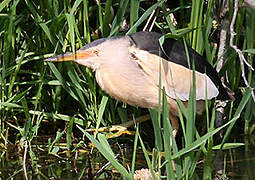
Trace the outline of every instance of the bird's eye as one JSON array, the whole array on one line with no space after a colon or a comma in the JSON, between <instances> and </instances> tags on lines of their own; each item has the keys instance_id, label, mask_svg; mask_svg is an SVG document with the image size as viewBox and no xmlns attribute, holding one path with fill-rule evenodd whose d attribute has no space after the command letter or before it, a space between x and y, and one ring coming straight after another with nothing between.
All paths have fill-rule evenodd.
<instances>
[{"instance_id":1,"label":"bird's eye","mask_svg":"<svg viewBox=\"0 0 255 180\"><path fill-rule=\"evenodd\" d=\"M93 53L98 56L99 55L99 51L98 50L94 50Z\"/></svg>"}]
</instances>

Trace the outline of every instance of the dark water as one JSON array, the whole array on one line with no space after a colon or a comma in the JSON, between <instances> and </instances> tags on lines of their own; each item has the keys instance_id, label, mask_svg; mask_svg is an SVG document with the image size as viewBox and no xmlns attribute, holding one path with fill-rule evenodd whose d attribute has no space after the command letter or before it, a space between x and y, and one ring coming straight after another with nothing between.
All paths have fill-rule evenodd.
<instances>
[{"instance_id":1,"label":"dark water","mask_svg":"<svg viewBox=\"0 0 255 180\"><path fill-rule=\"evenodd\" d=\"M38 150L34 151L36 157L34 161L28 160L26 164L27 175L29 179L79 179L77 178L86 179L121 179L120 174L113 168L109 164L96 150L87 149L79 152L72 152L67 159L67 154L61 154L61 157L57 157L53 155L49 155L47 152L43 152ZM218 157L215 169L220 175L224 170L224 164L226 168L225 169L226 179L255 179L255 147L250 141L246 141L246 146L228 150L224 150L222 154ZM0 174L1 179L25 179L23 167L23 152L15 152L14 147L8 150L0 150L1 155ZM132 158L132 147L126 144L122 146L118 144L115 149L118 155L118 158L123 165L123 162L128 164ZM138 149L137 154L136 168L139 169L147 166L144 159L142 151ZM202 173L203 164L198 165L198 167ZM223 177L219 175L219 180Z\"/></svg>"},{"instance_id":2,"label":"dark water","mask_svg":"<svg viewBox=\"0 0 255 180\"><path fill-rule=\"evenodd\" d=\"M224 152L225 156L227 156L227 176L231 179L251 179L251 180L255 179L255 146L253 145L248 145L248 143L247 142L245 147L243 147L230 150Z\"/></svg>"},{"instance_id":3,"label":"dark water","mask_svg":"<svg viewBox=\"0 0 255 180\"><path fill-rule=\"evenodd\" d=\"M60 155L63 157L58 157L42 152L36 153L36 160L32 161L30 160L26 162L26 167L27 175L29 179L79 179L77 178L86 179L103 179L107 178L108 179L113 176L118 176L118 173L112 172L112 169L103 169L102 173L100 170L108 162L95 150L91 153L87 151L82 150L82 152L75 152L68 155L64 154ZM3 151L0 153L2 154L0 170L0 175L1 179L25 179L23 167L23 159L22 155L14 154L9 154Z\"/></svg>"}]
</instances>

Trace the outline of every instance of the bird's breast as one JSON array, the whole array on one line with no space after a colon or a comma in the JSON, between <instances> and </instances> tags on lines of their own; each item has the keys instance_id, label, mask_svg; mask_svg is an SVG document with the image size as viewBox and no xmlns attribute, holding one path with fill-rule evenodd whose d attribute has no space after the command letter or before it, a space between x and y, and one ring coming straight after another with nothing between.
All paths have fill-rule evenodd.
<instances>
[{"instance_id":1,"label":"bird's breast","mask_svg":"<svg viewBox=\"0 0 255 180\"><path fill-rule=\"evenodd\" d=\"M102 89L104 91L111 96L116 99L123 102L131 105L149 108L153 108L157 107L158 103L158 88L153 83L149 82L143 73L141 73L139 68L136 63L130 64L126 63L119 66L115 68L114 67L108 68L100 68L96 73L96 79L99 85Z\"/></svg>"}]
</instances>

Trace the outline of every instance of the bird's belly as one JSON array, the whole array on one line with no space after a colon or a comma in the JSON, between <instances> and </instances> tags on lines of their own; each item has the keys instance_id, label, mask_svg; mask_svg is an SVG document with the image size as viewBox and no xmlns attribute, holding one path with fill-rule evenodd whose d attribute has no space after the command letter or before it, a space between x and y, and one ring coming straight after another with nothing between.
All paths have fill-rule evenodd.
<instances>
[{"instance_id":1,"label":"bird's belly","mask_svg":"<svg viewBox=\"0 0 255 180\"><path fill-rule=\"evenodd\" d=\"M96 72L96 78L99 85L102 89L104 91L111 96L116 99L123 102L131 105L136 106L147 108L154 108L158 107L158 87L153 84L148 82L143 76L134 77L133 78L131 74L127 75L119 73L113 72L112 73L106 72L108 73L102 72Z\"/></svg>"}]
</instances>

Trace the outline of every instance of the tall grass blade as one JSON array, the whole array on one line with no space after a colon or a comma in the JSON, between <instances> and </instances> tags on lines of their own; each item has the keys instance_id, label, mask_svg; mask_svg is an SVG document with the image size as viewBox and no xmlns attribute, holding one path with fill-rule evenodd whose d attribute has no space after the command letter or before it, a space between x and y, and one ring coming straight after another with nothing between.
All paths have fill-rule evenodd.
<instances>
[{"instance_id":1,"label":"tall grass blade","mask_svg":"<svg viewBox=\"0 0 255 180\"><path fill-rule=\"evenodd\" d=\"M58 141L59 143L60 138L64 135L65 132L64 131L60 132L58 131L56 135L56 136L55 140L51 143L49 144L48 153L51 154L57 154L59 150L59 147L57 146L54 147L54 146Z\"/></svg>"},{"instance_id":2,"label":"tall grass blade","mask_svg":"<svg viewBox=\"0 0 255 180\"><path fill-rule=\"evenodd\" d=\"M136 128L135 138L134 143L133 154L132 159L131 170L132 178L134 175L135 169L136 159L136 155L138 142L139 132L139 123Z\"/></svg>"},{"instance_id":3,"label":"tall grass blade","mask_svg":"<svg viewBox=\"0 0 255 180\"><path fill-rule=\"evenodd\" d=\"M49 118L50 119L56 119L65 121L69 122L73 119L71 118L74 118L74 123L78 124L79 125L84 126L85 124L84 120L77 118L75 118L70 116L57 113L48 113L39 111L29 110L30 115L31 114L40 116Z\"/></svg>"},{"instance_id":4,"label":"tall grass blade","mask_svg":"<svg viewBox=\"0 0 255 180\"><path fill-rule=\"evenodd\" d=\"M112 36L116 34L120 27L123 21L124 16L129 2L129 0L121 0L119 3L119 7L116 15L112 23L112 27L110 32L110 36Z\"/></svg>"},{"instance_id":5,"label":"tall grass blade","mask_svg":"<svg viewBox=\"0 0 255 180\"><path fill-rule=\"evenodd\" d=\"M144 12L143 14L137 21L129 30L126 34L126 35L134 33L138 26L146 20L146 19L152 12L153 11L158 8L158 7L162 5L163 1L159 1L156 3Z\"/></svg>"},{"instance_id":6,"label":"tall grass blade","mask_svg":"<svg viewBox=\"0 0 255 180\"><path fill-rule=\"evenodd\" d=\"M73 124L75 119L73 116L69 122L66 135L67 147L68 151L72 150L71 149L72 143L72 136Z\"/></svg>"},{"instance_id":7,"label":"tall grass blade","mask_svg":"<svg viewBox=\"0 0 255 180\"><path fill-rule=\"evenodd\" d=\"M70 12L70 14L74 14L75 11L77 11L80 5L83 0L75 0L74 3L74 4Z\"/></svg>"},{"instance_id":8,"label":"tall grass blade","mask_svg":"<svg viewBox=\"0 0 255 180\"><path fill-rule=\"evenodd\" d=\"M97 136L100 143L113 157L115 156L106 138L104 134L99 133L98 136Z\"/></svg>"},{"instance_id":9,"label":"tall grass blade","mask_svg":"<svg viewBox=\"0 0 255 180\"><path fill-rule=\"evenodd\" d=\"M155 136L155 144L156 148L160 151L163 151L163 146L162 137L161 133L162 134L159 120L161 119L159 118L158 117L158 111L157 111L154 109L149 109L150 114L153 125L154 132Z\"/></svg>"},{"instance_id":10,"label":"tall grass blade","mask_svg":"<svg viewBox=\"0 0 255 180\"><path fill-rule=\"evenodd\" d=\"M30 138L29 134L32 127L32 125L31 116L30 116L28 107L27 102L25 98L24 98L20 101L22 102L22 106L23 106L26 118L26 121L25 122L23 135L26 140Z\"/></svg>"},{"instance_id":11,"label":"tall grass blade","mask_svg":"<svg viewBox=\"0 0 255 180\"><path fill-rule=\"evenodd\" d=\"M174 170L172 164L171 158L172 154L172 150L171 143L172 145L174 140L175 141L173 136L172 131L173 130L170 123L169 118L171 118L169 115L167 101L166 97L165 90L162 91L163 97L163 109L162 113L163 119L162 117L163 123L163 127L164 131L163 135L164 143L165 157L168 162L166 165L167 177L167 179L174 179Z\"/></svg>"},{"instance_id":12,"label":"tall grass blade","mask_svg":"<svg viewBox=\"0 0 255 180\"><path fill-rule=\"evenodd\" d=\"M132 27L137 20L138 19L140 3L140 0L130 0L130 27ZM135 29L134 31L136 31Z\"/></svg>"},{"instance_id":13,"label":"tall grass blade","mask_svg":"<svg viewBox=\"0 0 255 180\"><path fill-rule=\"evenodd\" d=\"M55 46L57 41L56 40L51 34L49 29L47 25L45 24L47 23L43 23L43 21L41 17L37 12L37 11L34 6L30 1L26 0L25 1L27 5L27 6L35 18L35 20L40 26L42 28L46 35L49 39L53 46Z\"/></svg>"},{"instance_id":14,"label":"tall grass blade","mask_svg":"<svg viewBox=\"0 0 255 180\"><path fill-rule=\"evenodd\" d=\"M100 104L99 109L97 120L96 125L96 131L94 135L95 138L99 127L102 120L102 119L105 109L108 99L108 98L107 96L103 96L103 97Z\"/></svg>"},{"instance_id":15,"label":"tall grass blade","mask_svg":"<svg viewBox=\"0 0 255 180\"><path fill-rule=\"evenodd\" d=\"M0 13L10 2L10 0L5 0L1 2L0 5Z\"/></svg>"},{"instance_id":16,"label":"tall grass blade","mask_svg":"<svg viewBox=\"0 0 255 180\"><path fill-rule=\"evenodd\" d=\"M95 146L100 152L114 167L126 178L132 180L133 178L127 171L115 158L111 153L106 150L108 149L105 149L103 145L102 145L92 136L84 130L81 127L77 126L85 135Z\"/></svg>"},{"instance_id":17,"label":"tall grass blade","mask_svg":"<svg viewBox=\"0 0 255 180\"><path fill-rule=\"evenodd\" d=\"M249 99L251 96L251 89L247 89L240 103L239 104L237 109L234 115L233 116L233 120L232 118L230 126L227 129L221 144L221 148L222 148L228 137L231 131L237 120L238 119L239 119L241 113L249 100Z\"/></svg>"},{"instance_id":18,"label":"tall grass blade","mask_svg":"<svg viewBox=\"0 0 255 180\"><path fill-rule=\"evenodd\" d=\"M111 12L112 0L107 0L106 3L105 7L105 11L103 19L103 24L102 31L103 37L107 37L110 32L110 25L109 27L111 18Z\"/></svg>"},{"instance_id":19,"label":"tall grass blade","mask_svg":"<svg viewBox=\"0 0 255 180\"><path fill-rule=\"evenodd\" d=\"M153 168L152 163L149 157L149 155L147 151L140 135L138 134L139 141L141 145L144 155L147 165L148 166L151 173L153 179L156 179L155 173Z\"/></svg>"},{"instance_id":20,"label":"tall grass blade","mask_svg":"<svg viewBox=\"0 0 255 180\"><path fill-rule=\"evenodd\" d=\"M73 15L71 14L66 14L67 22L68 22L69 30L71 45L73 53L73 56L75 60L75 37L74 28L75 20Z\"/></svg>"},{"instance_id":21,"label":"tall grass blade","mask_svg":"<svg viewBox=\"0 0 255 180\"><path fill-rule=\"evenodd\" d=\"M192 151L204 143L210 138L218 132L229 125L234 122L238 119L238 117L234 117L234 118L222 126L210 132L209 132L189 145L172 156L172 160L173 159L177 158L187 153Z\"/></svg>"},{"instance_id":22,"label":"tall grass blade","mask_svg":"<svg viewBox=\"0 0 255 180\"><path fill-rule=\"evenodd\" d=\"M52 71L58 80L62 85L67 92L76 100L79 101L79 99L75 94L71 88L70 88L68 84L62 76L60 72L58 70L53 63L48 63L48 64L50 67Z\"/></svg>"},{"instance_id":23,"label":"tall grass blade","mask_svg":"<svg viewBox=\"0 0 255 180\"><path fill-rule=\"evenodd\" d=\"M84 35L88 44L89 43L91 42L90 36L89 19L88 11L89 7L88 0L83 0L83 21Z\"/></svg>"}]
</instances>

